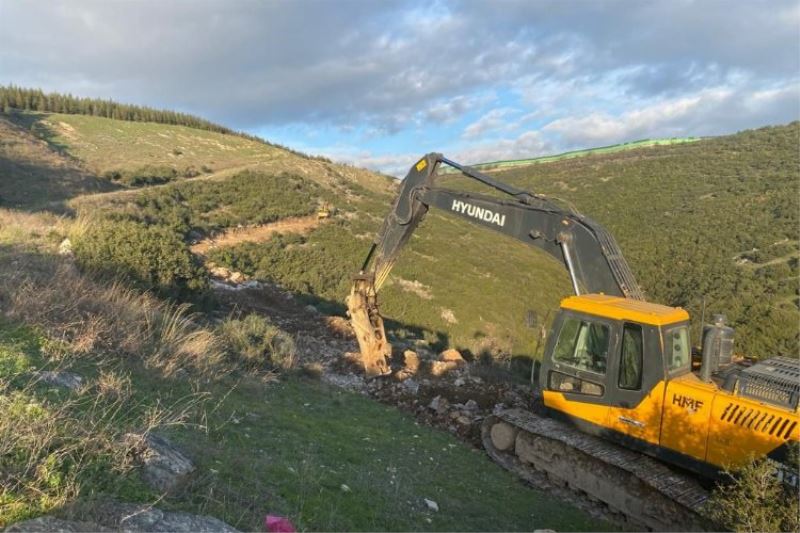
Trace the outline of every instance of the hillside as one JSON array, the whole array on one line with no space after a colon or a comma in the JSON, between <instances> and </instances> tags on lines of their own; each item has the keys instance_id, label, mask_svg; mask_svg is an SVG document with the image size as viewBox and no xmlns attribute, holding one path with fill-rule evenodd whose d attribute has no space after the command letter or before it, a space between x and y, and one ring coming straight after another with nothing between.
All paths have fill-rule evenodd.
<instances>
[{"instance_id":1,"label":"hillside","mask_svg":"<svg viewBox=\"0 0 800 533\"><path fill-rule=\"evenodd\" d=\"M63 156L56 147L44 140L35 136L27 129L13 123L0 115L0 198L0 207L7 207L29 209L44 208L57 209L67 199L83 194L111 190L115 188L112 184L99 179L82 168L78 162Z\"/></svg>"},{"instance_id":2,"label":"hillside","mask_svg":"<svg viewBox=\"0 0 800 533\"><path fill-rule=\"evenodd\" d=\"M319 359L355 349L352 340L332 338L321 317L277 292L255 295L261 305L269 295L301 316L300 330L286 330L280 313L252 314L214 298L203 262L189 251L189 239L212 236L248 224L269 224L315 213L322 200L335 204L337 214L314 232L322 236L350 230L342 224L390 201L394 182L373 173L306 157L262 143L203 130L83 116L17 113L0 117L2 157L0 224L0 433L0 527L42 514L106 524L117 505L156 505L165 513L180 511L210 515L242 530L260 530L267 512L288 516L300 530L449 530L608 529L608 524L547 493L526 488L456 435L423 425L399 410L320 380ZM193 471L168 488L152 485L142 473L143 448L152 434L169 439L191 462ZM143 174L142 168L179 168L184 164L212 166L212 171L192 177L178 173L161 185L128 186L106 176L108 169ZM155 294L187 299L199 314ZM289 235L274 240L307 249ZM203 149L211 143L223 145L218 152ZM187 159L175 154L176 138ZM360 256L361 240L351 247ZM99 150L114 152L107 161Z\"/></svg>"},{"instance_id":3,"label":"hillside","mask_svg":"<svg viewBox=\"0 0 800 533\"><path fill-rule=\"evenodd\" d=\"M699 318L705 297L707 316L722 311L741 332L736 341L740 352L757 356L793 353L797 342L798 305L796 180L798 123L718 138L607 153L495 171L499 178L531 190L565 199L612 230L651 300L686 307ZM236 246L210 247L206 259L256 278L276 282L327 313L342 314L350 277L359 266L392 200L394 183L370 172L302 156L244 138L170 125L118 121L79 115L24 114L32 129L96 177L113 170L132 171L147 166L207 168L212 172L150 188L81 196L68 204L81 212L134 223L136 228L166 227L188 263L194 261L188 249L191 239L212 238L230 228L270 223L286 216L306 216L328 201L338 212L331 221L301 235L287 235L259 243L238 239ZM532 309L543 325L570 289L564 269L539 252L433 211L412 239L382 295L382 309L397 340L421 337L438 349L450 345L473 353L504 357L531 353L533 335L524 322L527 311ZM476 186L447 174L442 182L477 190ZM96 250L93 257L103 256L103 269L118 268L103 250ZM200 267L178 277L207 276ZM182 287L191 280L177 279Z\"/></svg>"},{"instance_id":4,"label":"hillside","mask_svg":"<svg viewBox=\"0 0 800 533\"><path fill-rule=\"evenodd\" d=\"M740 353L760 357L782 354L796 357L800 319L799 214L800 123L771 127L691 143L521 168L495 173L498 178L526 189L566 199L613 232L650 300L686 307L697 320L706 300L706 316L723 312L737 329L736 347Z\"/></svg>"},{"instance_id":5,"label":"hillside","mask_svg":"<svg viewBox=\"0 0 800 533\"><path fill-rule=\"evenodd\" d=\"M0 114L0 303L0 398L14 416L0 423L4 467L16 480L0 494L0 524L55 510L65 516L93 518L97 502L111 498L211 514L243 529L259 528L265 512L283 513L307 529L399 530L500 529L593 529L609 527L572 507L586 502L526 489L465 444L475 424L457 429L450 418L438 423L463 439L421 425L410 416L316 379L322 369L336 369L342 353L355 348L352 339L332 338L324 314L341 315L348 287L392 201L397 182L375 173L310 157L244 137L184 126L40 112ZM795 353L798 337L798 123L697 142L597 154L499 171L502 180L569 201L613 231L650 299L689 308L697 327L704 297L708 314L725 311L737 330L737 350L759 356ZM534 354L539 327L546 327L570 286L564 269L538 251L433 211L413 236L380 300L395 346L455 347L490 364L473 368L484 375L479 408L490 412L495 402L519 397L505 368ZM165 433L195 459L200 473L164 499L142 483L120 436L145 431ZM222 267L268 284L256 289L221 290L211 274ZM81 374L86 386L66 392L42 382L43 370ZM476 185L449 174L441 180L449 187L477 189ZM407 410L428 413L429 396L419 396ZM437 499L442 510L431 514L423 498ZM533 331L525 323L529 309L538 318ZM392 391L361 389L378 398ZM316 217L322 206L330 217Z\"/></svg>"}]
</instances>

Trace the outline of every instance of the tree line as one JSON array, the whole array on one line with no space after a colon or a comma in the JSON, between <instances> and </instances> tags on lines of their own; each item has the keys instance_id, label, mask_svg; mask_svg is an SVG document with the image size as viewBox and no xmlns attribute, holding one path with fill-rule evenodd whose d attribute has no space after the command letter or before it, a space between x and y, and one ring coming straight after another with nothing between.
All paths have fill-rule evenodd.
<instances>
[{"instance_id":1,"label":"tree line","mask_svg":"<svg viewBox=\"0 0 800 533\"><path fill-rule=\"evenodd\" d=\"M258 137L246 134L189 114L135 105L123 104L110 100L74 96L70 94L46 93L39 89L24 88L13 85L0 86L0 111L7 114L14 110L86 115L135 122L149 122L182 126L224 134L235 135L266 144L271 144Z\"/></svg>"}]
</instances>

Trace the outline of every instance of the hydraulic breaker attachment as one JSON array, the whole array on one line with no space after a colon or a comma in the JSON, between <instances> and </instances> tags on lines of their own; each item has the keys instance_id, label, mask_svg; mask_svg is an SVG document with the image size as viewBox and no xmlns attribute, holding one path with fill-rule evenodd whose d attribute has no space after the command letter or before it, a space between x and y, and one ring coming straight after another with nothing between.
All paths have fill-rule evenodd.
<instances>
[{"instance_id":1,"label":"hydraulic breaker attachment","mask_svg":"<svg viewBox=\"0 0 800 533\"><path fill-rule=\"evenodd\" d=\"M350 294L347 299L348 313L359 344L361 359L367 377L375 377L390 374L391 370L388 363L388 359L391 355L391 345L387 342L383 321L379 313L377 303L377 294L373 277L361 275L354 278Z\"/></svg>"}]
</instances>

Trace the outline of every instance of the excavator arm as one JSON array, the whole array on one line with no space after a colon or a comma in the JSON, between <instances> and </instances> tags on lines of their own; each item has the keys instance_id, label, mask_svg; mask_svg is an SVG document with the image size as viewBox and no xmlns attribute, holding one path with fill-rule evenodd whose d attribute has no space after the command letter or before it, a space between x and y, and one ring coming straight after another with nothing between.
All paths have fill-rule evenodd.
<instances>
[{"instance_id":1,"label":"excavator arm","mask_svg":"<svg viewBox=\"0 0 800 533\"><path fill-rule=\"evenodd\" d=\"M564 208L547 197L530 193L498 181L489 176L446 159L441 154L431 153L419 160L406 175L391 211L386 217L360 270L353 283L347 302L349 314L358 340L365 371L368 376L384 375L390 372L387 360L391 355L391 347L386 338L384 326L378 307L377 296L404 246L431 206L435 207L543 250L563 264L569 273L575 293L601 293L643 300L643 295L614 238L600 225L571 208ZM452 167L466 176L504 193L507 199L434 187L441 164Z\"/></svg>"}]
</instances>

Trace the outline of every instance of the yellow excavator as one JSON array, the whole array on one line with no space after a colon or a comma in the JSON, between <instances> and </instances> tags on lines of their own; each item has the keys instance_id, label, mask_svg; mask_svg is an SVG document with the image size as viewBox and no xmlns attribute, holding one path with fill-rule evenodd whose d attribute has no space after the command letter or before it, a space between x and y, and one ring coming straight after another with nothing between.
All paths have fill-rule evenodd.
<instances>
[{"instance_id":1,"label":"yellow excavator","mask_svg":"<svg viewBox=\"0 0 800 533\"><path fill-rule=\"evenodd\" d=\"M432 152L415 163L403 181L399 193L353 283L347 303L367 376L389 375L391 352L376 298L405 243L432 206L545 251L567 269L575 294L563 299L548 336L538 376L538 410L509 409L497 412L483 421L482 438L487 452L496 461L529 481L543 471L550 478L601 501L625 517L634 526L657 530L703 529L702 507L708 495L700 479L716 479L722 470L743 465L753 457L767 456L774 461L776 472L788 486L798 487L798 472L789 459L800 441L800 360L781 356L746 364L733 358L734 332L720 315L703 327L701 368L693 370L689 314L684 309L647 302L613 236L596 222L552 198L524 191ZM444 165L505 195L501 197L469 193L434 186Z\"/></svg>"}]
</instances>

